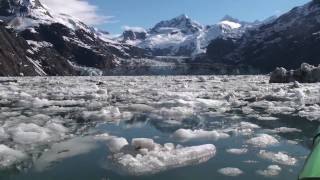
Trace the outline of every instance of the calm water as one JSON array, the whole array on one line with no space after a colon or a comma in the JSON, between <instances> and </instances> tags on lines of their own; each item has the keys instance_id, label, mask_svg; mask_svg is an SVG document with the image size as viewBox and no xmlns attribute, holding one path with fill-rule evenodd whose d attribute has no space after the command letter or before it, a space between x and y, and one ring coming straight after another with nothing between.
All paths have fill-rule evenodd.
<instances>
[{"instance_id":1,"label":"calm water","mask_svg":"<svg viewBox=\"0 0 320 180\"><path fill-rule=\"evenodd\" d=\"M222 117L206 117L201 123L197 120L191 118L182 126L178 125L174 126L163 124L155 120L150 119L146 121L146 116L136 117L134 120L117 124L108 123L98 125L94 128L92 133L100 133L107 132L114 135L125 137L129 142L131 138L144 137L155 139L157 143L173 142L187 146L192 145L199 145L209 143L215 144L217 148L217 155L207 162L199 165L180 168L149 176L132 177L116 173L116 170L109 166L108 157L108 151L103 143L97 143L97 148L87 153L69 158L53 163L49 168L39 171L34 168L29 169L24 172L1 172L1 179L24 180L41 180L45 179L50 180L68 180L72 179L83 180L93 179L102 180L108 179L112 180L141 179L151 180L170 179L184 179L188 180L201 179L220 179L218 180L230 179L230 177L219 174L217 171L224 167L238 167L245 173L237 177L233 177L233 179L245 180L250 179L274 179L289 180L296 179L298 173L302 167L305 156L309 153L308 144L310 138L312 138L312 131L315 131L315 123L310 123L306 120L302 122L300 118L281 117L281 119L275 123L265 122L259 125L265 128L270 129L284 125L291 127L297 127L304 130L302 133L291 133L279 136L281 140L281 144L266 149L272 151L285 151L299 160L296 166L282 166L282 171L279 176L268 178L257 174L256 171L260 169L265 169L268 165L275 164L270 161L261 159L257 155L260 149L250 147L248 154L242 155L236 155L227 153L225 149L242 147L246 138L239 136L233 136L228 139L216 141L203 140L185 143L177 142L170 137L171 133L175 130L181 127L196 128L201 128L205 127L209 129L226 127L235 121ZM293 145L287 142L287 140L298 140L302 143L298 145ZM244 119L243 120L254 121L254 119ZM257 133L266 131L262 129ZM245 161L254 161L250 163Z\"/></svg>"}]
</instances>

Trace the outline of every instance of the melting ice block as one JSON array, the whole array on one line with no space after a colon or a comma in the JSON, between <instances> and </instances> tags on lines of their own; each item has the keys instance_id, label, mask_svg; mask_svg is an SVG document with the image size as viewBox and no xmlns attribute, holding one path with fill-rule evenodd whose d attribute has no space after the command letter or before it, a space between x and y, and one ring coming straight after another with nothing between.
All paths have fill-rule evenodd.
<instances>
[{"instance_id":1,"label":"melting ice block","mask_svg":"<svg viewBox=\"0 0 320 180\"><path fill-rule=\"evenodd\" d=\"M297 161L294 157L290 157L290 156L282 152L274 153L275 152L270 152L263 150L262 149L259 153L259 157L263 158L264 159L270 160L277 163L284 165L292 166L296 164L297 162Z\"/></svg>"},{"instance_id":2,"label":"melting ice block","mask_svg":"<svg viewBox=\"0 0 320 180\"><path fill-rule=\"evenodd\" d=\"M141 141L139 140L134 140L132 145L131 150L123 150L123 152L115 154L111 157L113 161L114 165L120 173L122 173L135 176L153 174L175 168L198 164L208 161L211 158L216 154L216 149L214 145L210 144L189 147L177 148L172 144L163 146L155 143L154 146L155 146L153 150L143 149L138 150L133 147L136 145L148 145L147 149L152 141Z\"/></svg>"},{"instance_id":3,"label":"melting ice block","mask_svg":"<svg viewBox=\"0 0 320 180\"><path fill-rule=\"evenodd\" d=\"M226 167L228 168L223 168L217 171L219 172L219 173L224 175L227 176L235 177L240 175L243 174L243 171L238 168Z\"/></svg>"},{"instance_id":4,"label":"melting ice block","mask_svg":"<svg viewBox=\"0 0 320 180\"><path fill-rule=\"evenodd\" d=\"M271 136L267 134L261 134L256 137L252 138L251 139L247 141L247 143L253 145L257 147L266 147L272 145L278 144L280 142L277 139L272 136Z\"/></svg>"},{"instance_id":5,"label":"melting ice block","mask_svg":"<svg viewBox=\"0 0 320 180\"><path fill-rule=\"evenodd\" d=\"M196 130L184 129L180 129L176 131L175 131L173 135L173 138L177 139L181 141L188 141L198 139L211 139L216 140L229 138L230 136L227 134L222 132L214 131Z\"/></svg>"},{"instance_id":6,"label":"melting ice block","mask_svg":"<svg viewBox=\"0 0 320 180\"><path fill-rule=\"evenodd\" d=\"M282 169L282 168L277 165L271 165L265 170L259 170L258 169L257 174L267 177L270 177L279 175Z\"/></svg>"},{"instance_id":7,"label":"melting ice block","mask_svg":"<svg viewBox=\"0 0 320 180\"><path fill-rule=\"evenodd\" d=\"M13 149L1 144L0 147L0 168L6 168L11 166L22 161L27 158L27 155L20 151L16 150Z\"/></svg>"}]
</instances>

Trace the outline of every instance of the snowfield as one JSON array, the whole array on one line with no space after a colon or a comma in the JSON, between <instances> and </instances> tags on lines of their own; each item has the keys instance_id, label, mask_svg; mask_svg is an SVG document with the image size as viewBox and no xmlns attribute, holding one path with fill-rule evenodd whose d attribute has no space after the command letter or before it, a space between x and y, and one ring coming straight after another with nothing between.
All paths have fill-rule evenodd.
<instances>
[{"instance_id":1,"label":"snowfield","mask_svg":"<svg viewBox=\"0 0 320 180\"><path fill-rule=\"evenodd\" d=\"M33 164L38 171L50 168L54 162L89 153L98 147L97 143L104 144L103 151L112 171L122 174L135 176L153 174L183 167L202 165L214 168L209 171L226 176L244 177L252 172L259 177L277 177L284 173L297 173L309 151L305 146L313 136L311 131L316 129L320 120L320 84L301 84L296 87L294 83L284 84L268 84L268 76L190 76L142 77L26 77L0 78L0 169L28 167ZM226 159L223 157L242 157L241 162L265 162L249 171L243 164L232 168L224 168L236 165L233 158ZM131 129L142 129L131 134ZM292 172L287 168L296 168Z\"/></svg>"}]
</instances>

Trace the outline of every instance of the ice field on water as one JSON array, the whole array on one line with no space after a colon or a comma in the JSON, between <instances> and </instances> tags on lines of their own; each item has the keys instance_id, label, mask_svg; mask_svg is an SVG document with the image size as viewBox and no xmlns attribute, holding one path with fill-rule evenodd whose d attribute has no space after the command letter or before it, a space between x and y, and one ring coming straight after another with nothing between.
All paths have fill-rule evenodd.
<instances>
[{"instance_id":1,"label":"ice field on water","mask_svg":"<svg viewBox=\"0 0 320 180\"><path fill-rule=\"evenodd\" d=\"M215 179L272 179L291 180L296 178L310 150L313 136L320 123L320 84L268 84L268 76L172 76L162 77L42 77L0 78L0 179L12 180L59 179L96 180L131 179Z\"/></svg>"}]
</instances>

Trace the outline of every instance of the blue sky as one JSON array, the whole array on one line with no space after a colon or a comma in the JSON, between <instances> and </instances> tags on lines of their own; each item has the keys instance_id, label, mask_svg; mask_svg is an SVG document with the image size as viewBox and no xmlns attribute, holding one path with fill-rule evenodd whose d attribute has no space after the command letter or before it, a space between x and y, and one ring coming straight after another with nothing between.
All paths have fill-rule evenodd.
<instances>
[{"instance_id":1,"label":"blue sky","mask_svg":"<svg viewBox=\"0 0 320 180\"><path fill-rule=\"evenodd\" d=\"M249 21L262 20L273 15L279 15L286 12L296 6L304 4L311 0L88 0L89 3L98 7L98 15L113 16L109 23L98 25L99 28L106 30L114 34L122 33L122 26L137 26L147 28L154 26L157 22L175 17L181 14L186 14L193 19L203 24L209 25L218 22L223 16L227 14L239 19Z\"/></svg>"}]
</instances>

